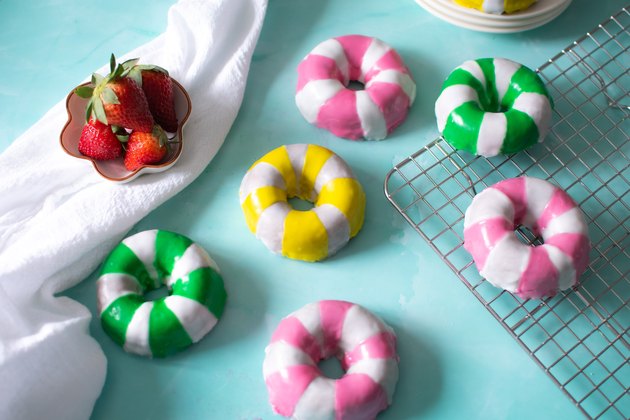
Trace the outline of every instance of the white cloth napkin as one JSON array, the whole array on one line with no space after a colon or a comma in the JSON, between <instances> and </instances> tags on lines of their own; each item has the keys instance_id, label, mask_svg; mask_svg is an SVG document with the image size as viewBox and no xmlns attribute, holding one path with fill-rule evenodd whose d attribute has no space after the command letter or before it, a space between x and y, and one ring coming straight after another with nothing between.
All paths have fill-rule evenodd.
<instances>
[{"instance_id":1,"label":"white cloth napkin","mask_svg":"<svg viewBox=\"0 0 630 420\"><path fill-rule=\"evenodd\" d=\"M83 161L67 156L60 147L58 137L66 118L64 101L58 104L0 155L0 419L80 419L89 417L105 380L106 360L96 341L88 335L90 312L76 301L54 295L76 284L89 275L132 227L152 210L182 190L198 176L216 154L234 121L242 100L251 57L260 32L268 0L181 0L170 9L166 32L120 59L140 57L142 62L163 65L187 90L192 100L193 112L185 128L186 147L177 164L166 172L142 176L127 184L116 184L103 180Z\"/></svg>"}]
</instances>

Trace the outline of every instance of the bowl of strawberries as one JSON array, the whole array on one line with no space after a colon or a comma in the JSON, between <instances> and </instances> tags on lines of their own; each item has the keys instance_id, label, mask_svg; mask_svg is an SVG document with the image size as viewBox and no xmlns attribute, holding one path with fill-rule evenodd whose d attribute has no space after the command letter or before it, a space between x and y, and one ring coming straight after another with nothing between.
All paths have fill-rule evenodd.
<instances>
[{"instance_id":1,"label":"bowl of strawberries","mask_svg":"<svg viewBox=\"0 0 630 420\"><path fill-rule=\"evenodd\" d=\"M192 110L190 97L181 84L171 77L165 69L155 65L139 64L137 58L117 64L113 54L110 60L110 73L105 76L94 73L90 81L77 87L70 92L66 101L68 119L60 135L61 146L69 155L88 161L102 177L112 182L128 182L142 174L160 172L173 166L181 154L183 147L183 127Z\"/></svg>"}]
</instances>

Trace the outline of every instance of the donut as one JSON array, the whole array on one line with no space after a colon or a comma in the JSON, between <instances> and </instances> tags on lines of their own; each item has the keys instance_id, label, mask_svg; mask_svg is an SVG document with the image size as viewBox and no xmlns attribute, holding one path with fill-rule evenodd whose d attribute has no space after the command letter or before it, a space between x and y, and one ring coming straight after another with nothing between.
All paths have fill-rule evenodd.
<instances>
[{"instance_id":1,"label":"donut","mask_svg":"<svg viewBox=\"0 0 630 420\"><path fill-rule=\"evenodd\" d=\"M181 350L200 340L215 326L223 311L227 295L217 265L201 247L185 236L162 230L148 230L129 236L116 246L104 262L100 276L97 281L97 306L104 331L127 352L150 357L164 357ZM162 287L167 286L168 295L154 300L145 300L144 293Z\"/></svg>"},{"instance_id":2,"label":"donut","mask_svg":"<svg viewBox=\"0 0 630 420\"><path fill-rule=\"evenodd\" d=\"M537 1L535 0L455 0L456 3L467 8L473 8L486 13L497 14L501 14L505 13L508 14L527 9Z\"/></svg>"},{"instance_id":3,"label":"donut","mask_svg":"<svg viewBox=\"0 0 630 420\"><path fill-rule=\"evenodd\" d=\"M280 415L297 419L372 419L391 404L398 377L398 357L396 349L396 337L394 331L378 317L363 307L346 301L325 300L309 304L283 319L273 334L270 343L266 348L263 366L263 374L273 410ZM318 367L318 362L331 357L338 357L345 374L337 380L326 377Z\"/></svg>"},{"instance_id":4,"label":"donut","mask_svg":"<svg viewBox=\"0 0 630 420\"><path fill-rule=\"evenodd\" d=\"M416 87L409 71L396 51L379 39L361 35L347 35L326 40L315 47L298 65L298 77L295 100L299 111L308 122L329 131L339 137L356 140L364 138L368 140L382 140L405 120L409 107L414 103ZM356 90L349 88L350 81L363 84L364 89Z\"/></svg>"},{"instance_id":5,"label":"donut","mask_svg":"<svg viewBox=\"0 0 630 420\"><path fill-rule=\"evenodd\" d=\"M519 177L504 180L487 188L475 196L465 213L464 226L464 247L471 255L481 275L493 285L515 294L524 299L554 296L557 292L574 286L589 263L590 241L588 235L588 229L583 213L567 193L547 181L531 177ZM527 227L533 234L542 238L543 245L533 246L521 242L513 232L520 225Z\"/></svg>"},{"instance_id":6,"label":"donut","mask_svg":"<svg viewBox=\"0 0 630 420\"><path fill-rule=\"evenodd\" d=\"M445 81L435 105L435 111L438 129L446 141L456 149L487 157L503 154L515 153L543 140L549 130L551 121L552 103L544 83L536 73L525 66L506 59L498 58L484 58L465 62L454 70Z\"/></svg>"},{"instance_id":7,"label":"donut","mask_svg":"<svg viewBox=\"0 0 630 420\"><path fill-rule=\"evenodd\" d=\"M313 262L321 260L334 254L359 232L364 221L365 195L362 187L344 160L328 149L314 144L294 144L280 146L265 155L254 163L245 174L240 187L240 202L248 227L263 243L272 252L289 258ZM286 199L295 197L314 203L313 209L303 211L293 209Z\"/></svg>"}]
</instances>

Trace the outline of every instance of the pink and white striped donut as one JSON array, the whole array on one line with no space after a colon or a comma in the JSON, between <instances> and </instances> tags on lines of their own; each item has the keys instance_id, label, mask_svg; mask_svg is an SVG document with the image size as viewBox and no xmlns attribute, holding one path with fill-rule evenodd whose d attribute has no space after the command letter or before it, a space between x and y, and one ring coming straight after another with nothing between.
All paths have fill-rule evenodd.
<instances>
[{"instance_id":1,"label":"pink and white striped donut","mask_svg":"<svg viewBox=\"0 0 630 420\"><path fill-rule=\"evenodd\" d=\"M346 301L324 300L307 305L283 319L278 326L267 348L263 368L263 373L268 390L271 404L275 412L284 416L299 419L372 419L390 405L398 378L398 356L396 350L396 337L394 331L379 318L361 306ZM344 376L336 380L324 376L318 367L318 361L336 356L346 372Z\"/></svg>"},{"instance_id":2,"label":"pink and white striped donut","mask_svg":"<svg viewBox=\"0 0 630 420\"><path fill-rule=\"evenodd\" d=\"M530 177L518 177L502 181L477 194L465 213L464 232L464 247L472 256L480 274L493 285L504 289L525 299L551 296L574 285L588 265L590 245L587 224L580 209L566 192L546 181ZM530 246L521 242L513 232L518 225L524 225L536 235L540 235L544 243L539 246Z\"/></svg>"},{"instance_id":3,"label":"pink and white striped donut","mask_svg":"<svg viewBox=\"0 0 630 420\"><path fill-rule=\"evenodd\" d=\"M328 130L337 136L355 140L363 138L370 140L382 140L404 121L409 107L413 104L416 92L416 86L409 71L396 51L379 39L360 35L346 35L326 40L315 47L301 62L298 67L297 93L295 99L300 112L309 123ZM364 90L352 90L347 87L350 81L357 81L364 84Z\"/></svg>"}]
</instances>

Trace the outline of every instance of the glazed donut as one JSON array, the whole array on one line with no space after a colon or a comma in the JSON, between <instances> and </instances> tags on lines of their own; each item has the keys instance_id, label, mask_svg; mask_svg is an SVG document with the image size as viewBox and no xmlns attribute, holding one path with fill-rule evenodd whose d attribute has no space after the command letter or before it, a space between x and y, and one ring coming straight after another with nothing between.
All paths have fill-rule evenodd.
<instances>
[{"instance_id":1,"label":"glazed donut","mask_svg":"<svg viewBox=\"0 0 630 420\"><path fill-rule=\"evenodd\" d=\"M492 284L526 299L554 296L558 290L564 290L576 284L580 276L588 266L590 245L587 225L580 209L566 192L546 181L530 177L518 177L502 181L477 194L466 211L464 225L464 247L471 255L481 275ZM524 225L537 236L541 236L544 243L538 246L530 246L520 241L513 232L518 225Z\"/></svg>"},{"instance_id":2,"label":"glazed donut","mask_svg":"<svg viewBox=\"0 0 630 420\"><path fill-rule=\"evenodd\" d=\"M127 352L150 357L163 357L179 351L200 340L214 327L223 311L227 295L217 265L200 246L184 236L163 230L149 230L127 237L114 249L105 261L97 285L97 305L104 331ZM152 301L145 300L143 293L159 288L163 285L169 289L169 295Z\"/></svg>"},{"instance_id":3,"label":"glazed donut","mask_svg":"<svg viewBox=\"0 0 630 420\"><path fill-rule=\"evenodd\" d=\"M270 251L294 259L309 261L318 261L334 254L359 232L364 220L365 195L361 186L346 163L329 149L313 144L293 144L280 147L271 151L254 163L243 178L240 188L240 202L249 228L265 245ZM295 197L315 203L313 209L305 211L294 210L286 199Z\"/></svg>"},{"instance_id":4,"label":"glazed donut","mask_svg":"<svg viewBox=\"0 0 630 420\"><path fill-rule=\"evenodd\" d=\"M438 129L446 141L455 148L488 157L503 154L515 153L543 140L549 129L551 121L552 103L544 84L538 75L527 67L506 59L496 58L484 58L464 62L451 73L443 84L442 91L436 102L435 107Z\"/></svg>"},{"instance_id":5,"label":"glazed donut","mask_svg":"<svg viewBox=\"0 0 630 420\"><path fill-rule=\"evenodd\" d=\"M346 35L326 40L315 47L301 62L298 67L298 78L295 101L302 115L310 123L328 130L336 136L355 140L363 138L370 140L382 140L404 121L409 107L414 103L416 87L408 69L396 51L382 41L375 38L359 35ZM353 90L347 87L351 81L356 81L364 84L364 90Z\"/></svg>"},{"instance_id":6,"label":"glazed donut","mask_svg":"<svg viewBox=\"0 0 630 420\"><path fill-rule=\"evenodd\" d=\"M456 3L464 7L473 8L486 13L497 14L501 14L505 13L508 14L527 9L537 1L535 0L455 0Z\"/></svg>"},{"instance_id":7,"label":"glazed donut","mask_svg":"<svg viewBox=\"0 0 630 420\"><path fill-rule=\"evenodd\" d=\"M271 405L276 413L297 419L372 419L391 404L398 376L398 356L396 350L396 337L394 331L379 318L361 306L344 301L324 300L307 305L283 319L275 331L267 348L263 366L263 374L268 391ZM338 357L346 375L336 380L324 376L318 367L318 362L331 357Z\"/></svg>"}]
</instances>

